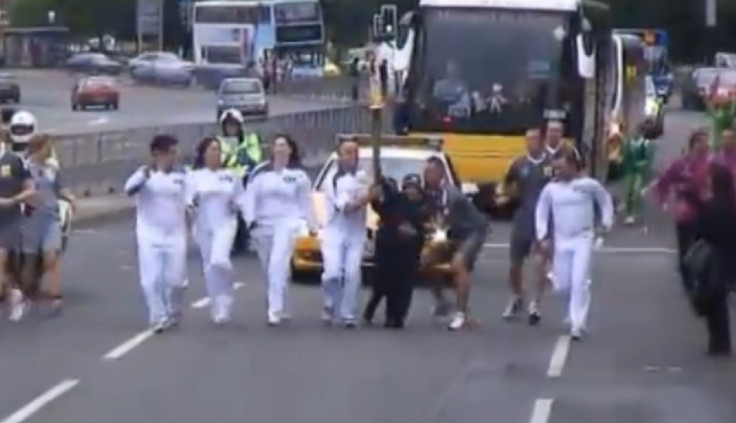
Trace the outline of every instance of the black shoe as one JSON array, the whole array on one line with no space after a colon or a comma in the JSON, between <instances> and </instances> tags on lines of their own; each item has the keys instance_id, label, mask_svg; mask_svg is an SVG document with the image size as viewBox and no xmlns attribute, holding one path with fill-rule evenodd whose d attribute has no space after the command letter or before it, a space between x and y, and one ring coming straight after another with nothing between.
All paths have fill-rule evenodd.
<instances>
[{"instance_id":1,"label":"black shoe","mask_svg":"<svg viewBox=\"0 0 736 423\"><path fill-rule=\"evenodd\" d=\"M388 328L390 329L395 328L397 323L393 320L392 319L388 319L384 322L383 326L384 328Z\"/></svg>"},{"instance_id":2,"label":"black shoe","mask_svg":"<svg viewBox=\"0 0 736 423\"><path fill-rule=\"evenodd\" d=\"M530 313L529 312L528 320L528 324L534 326L535 326L539 324L541 320L541 316L539 312L534 311Z\"/></svg>"}]
</instances>

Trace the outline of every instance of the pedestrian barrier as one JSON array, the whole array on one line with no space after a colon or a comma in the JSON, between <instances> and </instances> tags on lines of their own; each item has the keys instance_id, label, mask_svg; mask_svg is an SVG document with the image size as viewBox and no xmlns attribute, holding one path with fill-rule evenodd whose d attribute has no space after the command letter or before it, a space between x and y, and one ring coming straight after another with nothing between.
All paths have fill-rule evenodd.
<instances>
[{"instance_id":1,"label":"pedestrian barrier","mask_svg":"<svg viewBox=\"0 0 736 423\"><path fill-rule=\"evenodd\" d=\"M108 132L62 135L56 137L54 146L63 169L62 174L66 185L80 196L94 196L120 192L125 179L135 168L148 162L150 157L149 143L153 136L159 134L171 134L180 141L179 152L190 159L193 155L196 145L203 137L217 134L217 125L213 124L188 124L168 126L139 128ZM334 148L336 134L341 133L369 132L371 127L370 112L363 106L345 106L347 107L277 116L263 121L248 123L248 129L259 134L262 142L266 143L279 133L290 134L299 143L306 166L310 167L319 166ZM384 130L389 130L391 120L384 117Z\"/></svg>"},{"instance_id":2,"label":"pedestrian barrier","mask_svg":"<svg viewBox=\"0 0 736 423\"><path fill-rule=\"evenodd\" d=\"M319 78L305 78L287 79L280 81L273 86L272 93L282 95L318 99L327 99L341 101L346 101L363 99L367 99L368 87L368 77L362 77L357 79L347 76L327 76ZM353 90L357 88L358 99L353 98Z\"/></svg>"}]
</instances>

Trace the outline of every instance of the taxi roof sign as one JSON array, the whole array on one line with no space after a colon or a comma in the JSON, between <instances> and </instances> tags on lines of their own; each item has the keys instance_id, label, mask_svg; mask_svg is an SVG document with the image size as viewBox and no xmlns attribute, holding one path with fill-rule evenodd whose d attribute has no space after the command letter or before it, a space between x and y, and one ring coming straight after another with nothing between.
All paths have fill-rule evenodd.
<instances>
[{"instance_id":1,"label":"taxi roof sign","mask_svg":"<svg viewBox=\"0 0 736 423\"><path fill-rule=\"evenodd\" d=\"M381 146L401 147L422 148L427 148L440 151L443 146L443 139L439 137L422 137L412 136L390 135L382 135L380 140ZM362 146L371 146L373 142L373 136L369 134L339 134L337 137L337 144L347 141L353 141Z\"/></svg>"}]
</instances>

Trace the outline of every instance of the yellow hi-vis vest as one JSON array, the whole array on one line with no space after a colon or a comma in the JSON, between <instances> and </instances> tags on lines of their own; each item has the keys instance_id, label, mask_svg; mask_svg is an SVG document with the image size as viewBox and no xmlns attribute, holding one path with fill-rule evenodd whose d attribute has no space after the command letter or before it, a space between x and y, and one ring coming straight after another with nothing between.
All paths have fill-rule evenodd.
<instances>
[{"instance_id":1,"label":"yellow hi-vis vest","mask_svg":"<svg viewBox=\"0 0 736 423\"><path fill-rule=\"evenodd\" d=\"M228 137L219 137L222 156L223 165L227 168L234 170L237 175L241 177L245 176L247 163L239 159L243 156L248 157L255 165L261 161L261 149L258 137L255 133L246 133L239 144L233 148Z\"/></svg>"}]
</instances>

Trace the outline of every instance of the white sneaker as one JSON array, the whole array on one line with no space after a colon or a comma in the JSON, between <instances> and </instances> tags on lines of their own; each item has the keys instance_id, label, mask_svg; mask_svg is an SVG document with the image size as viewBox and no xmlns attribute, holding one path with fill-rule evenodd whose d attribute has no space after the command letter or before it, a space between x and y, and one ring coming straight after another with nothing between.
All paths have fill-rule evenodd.
<instances>
[{"instance_id":1,"label":"white sneaker","mask_svg":"<svg viewBox=\"0 0 736 423\"><path fill-rule=\"evenodd\" d=\"M277 326L281 324L281 317L278 315L269 313L267 319L267 324L270 326Z\"/></svg>"},{"instance_id":2,"label":"white sneaker","mask_svg":"<svg viewBox=\"0 0 736 423\"><path fill-rule=\"evenodd\" d=\"M17 289L12 289L9 296L9 304L10 310L8 318L14 322L18 322L23 318L27 311L28 305L24 300L23 295L21 291Z\"/></svg>"},{"instance_id":3,"label":"white sneaker","mask_svg":"<svg viewBox=\"0 0 736 423\"><path fill-rule=\"evenodd\" d=\"M160 334L167 330L170 327L168 321L162 321L162 322L155 324L152 329L153 329L154 334Z\"/></svg>"},{"instance_id":4,"label":"white sneaker","mask_svg":"<svg viewBox=\"0 0 736 423\"><path fill-rule=\"evenodd\" d=\"M624 224L627 225L633 225L635 222L635 217L633 216L627 216L624 220Z\"/></svg>"},{"instance_id":5,"label":"white sneaker","mask_svg":"<svg viewBox=\"0 0 736 423\"><path fill-rule=\"evenodd\" d=\"M517 317L521 313L523 312L523 307L524 303L522 298L515 296L510 298L509 302L503 314L503 318L507 320Z\"/></svg>"},{"instance_id":6,"label":"white sneaker","mask_svg":"<svg viewBox=\"0 0 736 423\"><path fill-rule=\"evenodd\" d=\"M578 341L582 339L584 331L580 328L572 328L570 334L571 337L573 341Z\"/></svg>"},{"instance_id":7,"label":"white sneaker","mask_svg":"<svg viewBox=\"0 0 736 423\"><path fill-rule=\"evenodd\" d=\"M332 307L324 306L321 315L321 319L324 324L330 324L333 322L334 318L334 310Z\"/></svg>"},{"instance_id":8,"label":"white sneaker","mask_svg":"<svg viewBox=\"0 0 736 423\"><path fill-rule=\"evenodd\" d=\"M531 325L536 325L540 323L541 319L541 312L539 306L536 301L530 303L528 310L528 323Z\"/></svg>"},{"instance_id":9,"label":"white sneaker","mask_svg":"<svg viewBox=\"0 0 736 423\"><path fill-rule=\"evenodd\" d=\"M453 331L461 329L465 326L466 322L466 314L462 312L456 312L453 316L451 320L448 325L448 329Z\"/></svg>"}]
</instances>

